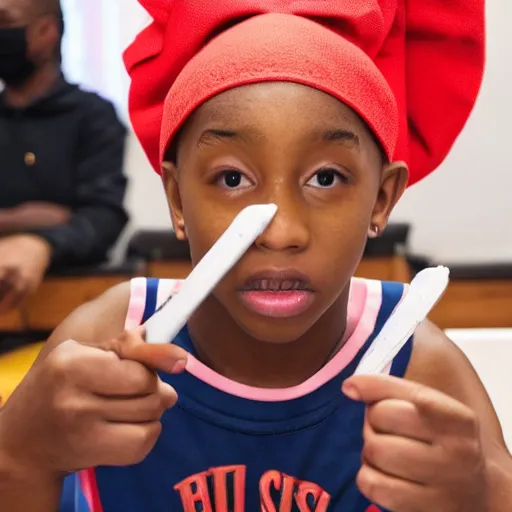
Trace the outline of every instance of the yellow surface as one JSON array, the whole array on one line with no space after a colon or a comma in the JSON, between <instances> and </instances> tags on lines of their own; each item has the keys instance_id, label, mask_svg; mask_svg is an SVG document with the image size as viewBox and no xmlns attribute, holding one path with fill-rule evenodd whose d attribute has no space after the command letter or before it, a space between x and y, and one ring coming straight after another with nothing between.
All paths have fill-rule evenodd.
<instances>
[{"instance_id":1,"label":"yellow surface","mask_svg":"<svg viewBox=\"0 0 512 512\"><path fill-rule=\"evenodd\" d=\"M10 395L21 381L31 367L44 343L30 345L9 353L0 356L0 395L4 403Z\"/></svg>"}]
</instances>

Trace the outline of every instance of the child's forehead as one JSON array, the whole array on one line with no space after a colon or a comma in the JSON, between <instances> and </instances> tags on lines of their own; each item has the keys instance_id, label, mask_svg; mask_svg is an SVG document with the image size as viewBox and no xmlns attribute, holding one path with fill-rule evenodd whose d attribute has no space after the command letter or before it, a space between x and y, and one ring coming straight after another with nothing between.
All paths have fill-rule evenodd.
<instances>
[{"instance_id":1,"label":"child's forehead","mask_svg":"<svg viewBox=\"0 0 512 512\"><path fill-rule=\"evenodd\" d=\"M210 128L243 129L252 133L271 131L272 125L282 125L316 134L320 137L327 131L344 129L352 131L361 138L368 132L366 125L351 108L329 94L307 86L290 82L265 82L231 89L215 96L199 107L186 124L193 125L193 131L202 131Z\"/></svg>"}]
</instances>

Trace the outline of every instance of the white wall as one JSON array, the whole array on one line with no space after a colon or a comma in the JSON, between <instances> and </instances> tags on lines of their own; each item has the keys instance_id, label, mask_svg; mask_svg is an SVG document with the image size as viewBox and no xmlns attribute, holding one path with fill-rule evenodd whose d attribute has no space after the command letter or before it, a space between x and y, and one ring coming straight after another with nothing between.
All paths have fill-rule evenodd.
<instances>
[{"instance_id":1,"label":"white wall","mask_svg":"<svg viewBox=\"0 0 512 512\"><path fill-rule=\"evenodd\" d=\"M393 215L393 220L410 222L413 226L411 250L429 256L443 262L477 262L512 261L512 199L512 130L510 124L512 117L512 35L506 35L512 23L512 0L487 0L488 20L488 63L483 87L476 109L448 159L434 175L408 191ZM160 182L153 174L136 140L132 135L129 145L127 171L132 181L127 203L132 213L133 223L132 228L164 228L170 225ZM125 47L137 31L148 22L148 17L135 0L122 0L118 3L120 48Z\"/></svg>"}]
</instances>

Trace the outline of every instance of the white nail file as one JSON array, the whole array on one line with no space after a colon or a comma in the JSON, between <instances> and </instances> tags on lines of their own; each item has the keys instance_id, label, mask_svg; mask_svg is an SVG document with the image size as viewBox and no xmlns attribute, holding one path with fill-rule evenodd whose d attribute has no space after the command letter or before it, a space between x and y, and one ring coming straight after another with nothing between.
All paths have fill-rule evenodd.
<instances>
[{"instance_id":1,"label":"white nail file","mask_svg":"<svg viewBox=\"0 0 512 512\"><path fill-rule=\"evenodd\" d=\"M277 206L273 204L266 205L253 205L242 210L229 227L210 250L192 271L180 290L175 296L169 298L164 305L143 325L146 329L146 342L155 344L171 342L185 325L192 314L213 290L218 283L223 278L268 226L277 212Z\"/></svg>"},{"instance_id":2,"label":"white nail file","mask_svg":"<svg viewBox=\"0 0 512 512\"><path fill-rule=\"evenodd\" d=\"M449 283L449 269L445 267L427 268L417 274L410 284L407 294L389 318L356 369L355 374L375 374L382 373L394 359L412 335L420 323L425 319L444 293Z\"/></svg>"}]
</instances>

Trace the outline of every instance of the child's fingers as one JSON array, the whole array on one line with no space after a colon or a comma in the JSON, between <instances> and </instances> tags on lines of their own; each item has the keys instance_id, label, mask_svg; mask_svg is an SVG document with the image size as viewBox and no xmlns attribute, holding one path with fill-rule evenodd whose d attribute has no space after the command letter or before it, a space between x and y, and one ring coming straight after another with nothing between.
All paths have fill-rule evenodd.
<instances>
[{"instance_id":1,"label":"child's fingers","mask_svg":"<svg viewBox=\"0 0 512 512\"><path fill-rule=\"evenodd\" d=\"M157 441L162 429L162 424L158 421L146 423L105 423L101 425L96 436L94 447L94 457L89 457L95 466L116 466L120 467L129 466L142 462L147 456L153 448ZM90 464L84 467L91 467Z\"/></svg>"},{"instance_id":2,"label":"child's fingers","mask_svg":"<svg viewBox=\"0 0 512 512\"><path fill-rule=\"evenodd\" d=\"M390 399L379 402L368 407L366 417L367 421L372 427L374 431L380 434L390 434L405 437L426 443L431 443L435 436L427 423L423 421L418 409L413 403L402 400Z\"/></svg>"},{"instance_id":3,"label":"child's fingers","mask_svg":"<svg viewBox=\"0 0 512 512\"><path fill-rule=\"evenodd\" d=\"M179 347L173 344L166 344L158 345L148 344L144 343L137 343L122 345L121 351L118 355L123 359L129 359L140 363L151 369L175 374L180 373L185 370L187 359L187 353Z\"/></svg>"},{"instance_id":4,"label":"child's fingers","mask_svg":"<svg viewBox=\"0 0 512 512\"><path fill-rule=\"evenodd\" d=\"M106 345L108 350L112 350L122 359L126 359L138 362L151 369L168 373L181 373L185 368L187 360L187 353L181 348L172 343L158 344L149 344L144 341L143 336L145 332L144 328L139 328L133 331L126 331Z\"/></svg>"},{"instance_id":5,"label":"child's fingers","mask_svg":"<svg viewBox=\"0 0 512 512\"><path fill-rule=\"evenodd\" d=\"M458 429L462 435L474 430L474 415L470 409L453 398L439 391L417 383L394 377L383 375L361 375L349 378L343 385L343 392L350 398L361 401L369 405L385 400L393 399L407 401L415 405L423 416L439 428L444 427L449 430Z\"/></svg>"},{"instance_id":6,"label":"child's fingers","mask_svg":"<svg viewBox=\"0 0 512 512\"><path fill-rule=\"evenodd\" d=\"M445 476L442 466L442 451L437 447L406 437L378 433L373 430L370 424L366 421L363 429L364 445L362 452L363 462L376 469L388 475L419 484L426 485L435 481L440 483Z\"/></svg>"},{"instance_id":7,"label":"child's fingers","mask_svg":"<svg viewBox=\"0 0 512 512\"><path fill-rule=\"evenodd\" d=\"M437 496L428 487L387 475L372 467L364 463L361 469L357 476L356 482L362 494L371 501L388 510L398 511L423 510L436 510L436 500Z\"/></svg>"},{"instance_id":8,"label":"child's fingers","mask_svg":"<svg viewBox=\"0 0 512 512\"><path fill-rule=\"evenodd\" d=\"M131 399L116 399L104 400L99 403L98 409L102 410L103 419L109 422L131 424L144 423L148 423L160 420L165 411L175 405L178 399L176 392L172 387L161 382L159 392L143 397L138 397Z\"/></svg>"}]
</instances>

